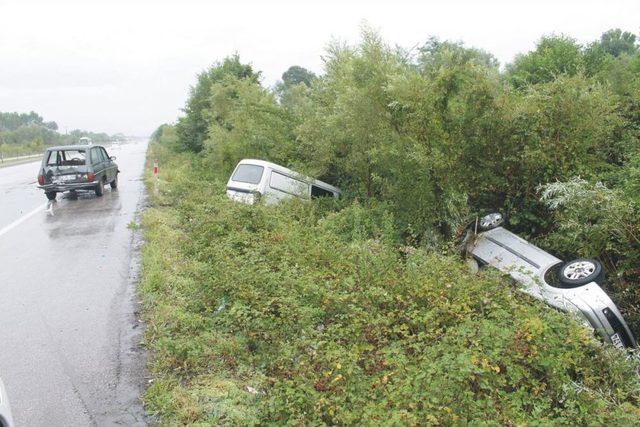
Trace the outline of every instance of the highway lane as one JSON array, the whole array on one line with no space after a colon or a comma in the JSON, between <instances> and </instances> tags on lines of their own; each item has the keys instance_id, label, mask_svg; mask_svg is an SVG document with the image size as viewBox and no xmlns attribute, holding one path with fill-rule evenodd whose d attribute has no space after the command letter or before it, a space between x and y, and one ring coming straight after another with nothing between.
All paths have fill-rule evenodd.
<instances>
[{"instance_id":1,"label":"highway lane","mask_svg":"<svg viewBox=\"0 0 640 427\"><path fill-rule=\"evenodd\" d=\"M81 193L76 200L60 195L54 203L48 203L42 191L35 188L39 163L24 164L0 169L0 376L6 385L17 426L145 425L146 421L139 396L144 384L145 353L140 349L141 329L135 315L136 305L135 289L138 261L139 237L129 224L136 219L144 203L142 176L146 147L145 140L109 148L109 155L115 155L121 172L118 191L113 191L107 186L103 197L99 198L93 193Z\"/></svg>"},{"instance_id":2,"label":"highway lane","mask_svg":"<svg viewBox=\"0 0 640 427\"><path fill-rule=\"evenodd\" d=\"M37 189L37 177L39 161L36 161L13 166L4 167L0 168L0 229L18 219L23 215L44 204L45 199L43 197L42 191Z\"/></svg>"}]
</instances>

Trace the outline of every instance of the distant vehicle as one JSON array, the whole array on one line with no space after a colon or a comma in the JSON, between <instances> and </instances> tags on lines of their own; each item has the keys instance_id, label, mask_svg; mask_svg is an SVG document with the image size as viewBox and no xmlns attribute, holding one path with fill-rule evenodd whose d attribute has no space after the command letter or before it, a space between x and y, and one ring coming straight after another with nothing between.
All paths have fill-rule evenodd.
<instances>
[{"instance_id":1,"label":"distant vehicle","mask_svg":"<svg viewBox=\"0 0 640 427\"><path fill-rule=\"evenodd\" d=\"M119 171L114 156L110 157L103 146L94 145L75 145L52 147L45 151L38 177L39 188L44 190L46 197L50 200L54 200L58 192L85 190L94 191L98 197L103 195L105 185L109 184L113 190L118 187L118 177Z\"/></svg>"},{"instance_id":2,"label":"distant vehicle","mask_svg":"<svg viewBox=\"0 0 640 427\"><path fill-rule=\"evenodd\" d=\"M10 407L5 388L1 380L0 381L0 427L13 427L14 425Z\"/></svg>"},{"instance_id":3,"label":"distant vehicle","mask_svg":"<svg viewBox=\"0 0 640 427\"><path fill-rule=\"evenodd\" d=\"M93 141L88 137L81 137L79 140L79 144L82 145L92 145L93 143Z\"/></svg>"},{"instance_id":4,"label":"distant vehicle","mask_svg":"<svg viewBox=\"0 0 640 427\"><path fill-rule=\"evenodd\" d=\"M637 342L617 307L596 281L602 281L604 276L602 266L598 261L589 259L579 259L566 263L503 228L504 218L500 213L492 213L481 218L478 224L479 230L471 230L466 241L466 252L482 265L489 265L511 276L511 278L522 285L522 291L564 312L575 313L584 321L585 325L595 330L605 342L611 343L618 348L637 348Z\"/></svg>"},{"instance_id":5,"label":"distant vehicle","mask_svg":"<svg viewBox=\"0 0 640 427\"><path fill-rule=\"evenodd\" d=\"M341 191L337 188L321 181L308 177L276 164L265 161L252 159L244 159L239 162L227 183L226 193L230 199L247 204L253 204L262 199L268 204L276 204L283 199L293 197L304 199L311 199L323 197L332 197L336 198L340 196Z\"/></svg>"}]
</instances>

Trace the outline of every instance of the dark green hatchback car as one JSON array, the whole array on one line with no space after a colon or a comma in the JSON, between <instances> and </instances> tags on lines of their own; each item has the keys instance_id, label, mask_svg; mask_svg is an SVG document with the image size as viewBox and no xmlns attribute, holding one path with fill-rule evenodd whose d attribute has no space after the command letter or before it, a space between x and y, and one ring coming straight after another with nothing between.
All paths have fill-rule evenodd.
<instances>
[{"instance_id":1,"label":"dark green hatchback car","mask_svg":"<svg viewBox=\"0 0 640 427\"><path fill-rule=\"evenodd\" d=\"M96 196L103 196L104 186L109 184L113 190L118 187L118 165L114 162L115 157L108 155L104 147L97 145L72 145L47 148L44 154L38 178L39 187L45 191L46 197L50 200L54 200L59 192L83 190L95 191Z\"/></svg>"}]
</instances>

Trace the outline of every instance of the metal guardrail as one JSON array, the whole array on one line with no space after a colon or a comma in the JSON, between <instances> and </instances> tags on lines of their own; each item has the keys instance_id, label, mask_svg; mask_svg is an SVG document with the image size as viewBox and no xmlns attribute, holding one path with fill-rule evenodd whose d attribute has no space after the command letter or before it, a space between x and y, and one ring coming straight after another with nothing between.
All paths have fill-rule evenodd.
<instances>
[{"instance_id":1,"label":"metal guardrail","mask_svg":"<svg viewBox=\"0 0 640 427\"><path fill-rule=\"evenodd\" d=\"M28 159L33 158L41 157L43 155L40 153L21 156L8 157L4 157L3 153L0 152L0 163L10 162L24 160Z\"/></svg>"}]
</instances>

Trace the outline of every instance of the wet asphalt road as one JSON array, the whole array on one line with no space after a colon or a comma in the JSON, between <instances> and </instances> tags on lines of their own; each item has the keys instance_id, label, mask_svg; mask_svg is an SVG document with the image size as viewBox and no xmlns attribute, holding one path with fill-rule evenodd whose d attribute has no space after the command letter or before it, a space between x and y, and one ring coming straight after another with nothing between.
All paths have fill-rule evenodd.
<instances>
[{"instance_id":1,"label":"wet asphalt road","mask_svg":"<svg viewBox=\"0 0 640 427\"><path fill-rule=\"evenodd\" d=\"M0 376L6 385L16 426L142 425L146 423L139 397L144 381L145 354L140 347L141 329L135 315L136 306L135 287L138 264L139 235L127 225L135 220L144 203L142 176L146 146L145 140L106 149L110 155L116 155L120 171L118 191L113 191L107 186L103 197L97 198L94 193L81 193L76 200L58 194L57 202L48 204L42 191L35 188L39 162L0 168Z\"/></svg>"}]
</instances>

